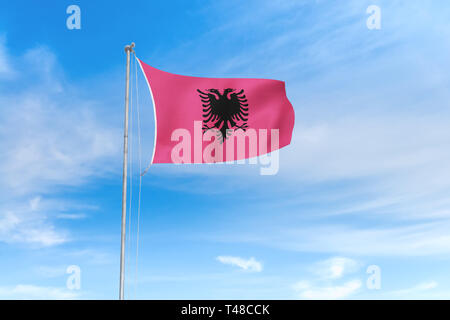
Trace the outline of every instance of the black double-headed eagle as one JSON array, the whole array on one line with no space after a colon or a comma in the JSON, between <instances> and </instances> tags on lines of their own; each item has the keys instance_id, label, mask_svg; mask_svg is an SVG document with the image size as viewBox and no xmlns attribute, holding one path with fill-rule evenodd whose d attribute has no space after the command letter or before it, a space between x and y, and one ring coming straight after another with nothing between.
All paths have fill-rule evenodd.
<instances>
[{"instance_id":1,"label":"black double-headed eagle","mask_svg":"<svg viewBox=\"0 0 450 320\"><path fill-rule=\"evenodd\" d=\"M245 131L248 127L247 123L248 119L248 103L243 89L238 92L236 89L227 88L223 90L223 94L220 93L218 89L213 88L204 90L205 92L197 89L203 105L203 132L204 132L210 129L216 129L220 131L222 135L222 142L226 139L231 131L241 129Z\"/></svg>"}]
</instances>

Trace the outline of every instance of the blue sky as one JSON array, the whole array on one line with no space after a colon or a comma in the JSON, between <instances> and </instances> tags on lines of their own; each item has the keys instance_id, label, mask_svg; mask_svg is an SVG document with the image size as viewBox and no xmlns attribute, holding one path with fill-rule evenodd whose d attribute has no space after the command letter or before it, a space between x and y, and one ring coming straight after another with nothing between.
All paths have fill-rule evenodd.
<instances>
[{"instance_id":1,"label":"blue sky","mask_svg":"<svg viewBox=\"0 0 450 320\"><path fill-rule=\"evenodd\" d=\"M286 81L288 96L296 111L296 120L292 144L280 152L280 170L276 176L261 176L256 166L152 166L142 181L138 264L136 273L138 166L137 114L134 102L132 121L132 211L128 246L126 298L135 299L313 299L317 298L344 299L450 298L450 281L447 275L450 265L450 150L449 66L450 7L442 1L286 1L132 1L39 1L4 2L0 6L0 129L1 158L0 165L0 298L115 299L118 295L120 234L123 115L125 56L123 46L134 40L138 57L153 66L169 72L196 76L273 78ZM150 96L141 73L137 77L142 130L142 162L146 165L152 153L154 119ZM66 29L66 8L73 3L81 7L81 30ZM381 10L381 30L369 30L366 25L368 5L378 5ZM80 266L82 288L74 290L66 287L68 265ZM367 288L367 267L377 265L381 271L381 289Z\"/></svg>"}]
</instances>

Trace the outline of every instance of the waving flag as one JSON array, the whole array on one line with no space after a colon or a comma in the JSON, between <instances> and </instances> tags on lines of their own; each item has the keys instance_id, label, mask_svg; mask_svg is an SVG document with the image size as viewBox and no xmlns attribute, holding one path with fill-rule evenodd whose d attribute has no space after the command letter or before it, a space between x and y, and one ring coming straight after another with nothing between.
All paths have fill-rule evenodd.
<instances>
[{"instance_id":1,"label":"waving flag","mask_svg":"<svg viewBox=\"0 0 450 320\"><path fill-rule=\"evenodd\" d=\"M294 111L286 95L284 82L276 80L233 78L208 78L185 76L168 73L152 67L138 59L150 89L153 101L155 116L155 140L152 163L204 163L233 161L256 157L279 149L290 143L294 124Z\"/></svg>"}]
</instances>

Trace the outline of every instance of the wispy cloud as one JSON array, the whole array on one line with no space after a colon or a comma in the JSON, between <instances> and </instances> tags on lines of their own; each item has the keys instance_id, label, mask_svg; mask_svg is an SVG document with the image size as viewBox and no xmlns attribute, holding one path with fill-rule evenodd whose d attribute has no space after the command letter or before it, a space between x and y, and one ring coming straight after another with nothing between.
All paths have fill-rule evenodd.
<instances>
[{"instance_id":1,"label":"wispy cloud","mask_svg":"<svg viewBox=\"0 0 450 320\"><path fill-rule=\"evenodd\" d=\"M360 264L358 261L345 257L333 257L328 259L317 262L311 265L309 269L311 274L311 280L304 280L296 282L293 286L293 289L298 297L302 299L342 299L347 298L356 293L362 286L362 280L355 278L355 273L359 270ZM342 279L349 275L354 279Z\"/></svg>"},{"instance_id":2,"label":"wispy cloud","mask_svg":"<svg viewBox=\"0 0 450 320\"><path fill-rule=\"evenodd\" d=\"M331 286L315 286L307 282L303 281L296 283L293 287L298 294L299 298L306 299L324 299L329 300L342 299L347 298L356 293L361 287L361 280L352 280L341 285Z\"/></svg>"},{"instance_id":3,"label":"wispy cloud","mask_svg":"<svg viewBox=\"0 0 450 320\"><path fill-rule=\"evenodd\" d=\"M113 143L120 135L120 130L111 125L102 113L103 107L99 102L78 98L77 88L68 84L53 52L48 48L40 46L29 50L17 59L21 59L20 82L18 89L15 81L8 85L16 90L5 91L0 94L0 103L4 106L15 106L2 109L4 115L1 120L0 132L2 149L9 151L4 154L0 170L3 176L1 188L8 188L8 193L19 194L37 192L44 193L50 189L63 185L78 185L91 177L100 175L111 170L111 156L118 154L121 147Z\"/></svg>"},{"instance_id":4,"label":"wispy cloud","mask_svg":"<svg viewBox=\"0 0 450 320\"><path fill-rule=\"evenodd\" d=\"M6 207L0 208L0 241L11 243L18 243L35 245L40 246L50 246L60 244L65 242L69 239L64 231L57 231L54 226L45 214L38 210L37 206L41 198L32 198L30 203L25 205L21 204L13 204L13 209L9 209Z\"/></svg>"},{"instance_id":5,"label":"wispy cloud","mask_svg":"<svg viewBox=\"0 0 450 320\"><path fill-rule=\"evenodd\" d=\"M359 266L358 262L352 259L344 257L335 257L319 262L312 268L313 273L314 273L322 279L338 279L349 273L352 273L358 270Z\"/></svg>"},{"instance_id":6,"label":"wispy cloud","mask_svg":"<svg viewBox=\"0 0 450 320\"><path fill-rule=\"evenodd\" d=\"M450 33L446 17L450 10L430 1L380 1L383 17L382 30L369 32L366 25L368 3L357 1L334 3L319 2L298 3L304 10L298 10L269 3L246 2L246 9L257 7L262 21L256 21L243 11L242 18L227 24L223 32L234 32L237 37L244 26L251 30L258 22L278 26L277 32L268 32L260 39L242 45L243 49L237 58L234 51L221 62L221 73L246 76L274 75L287 81L287 92L296 110L296 124L292 144L280 153L280 172L274 179L281 191L271 189L272 197L258 200L262 203L270 202L273 197L284 200L274 210L278 219L258 217L264 231L251 227L255 217L249 212L247 230L220 230L215 236L226 241L255 242L282 249L348 255L436 255L449 253L450 202L447 195L450 188L450 147L448 74L444 71L450 66L446 54L450 49L447 37ZM268 188L260 180L252 179L250 169L234 173L246 176L249 189ZM205 36L207 42L216 40ZM301 222L301 228L293 227Z\"/></svg>"},{"instance_id":7,"label":"wispy cloud","mask_svg":"<svg viewBox=\"0 0 450 320\"><path fill-rule=\"evenodd\" d=\"M427 281L423 281L409 287L397 289L389 290L381 290L375 295L371 295L370 297L374 297L382 299L400 299L402 300L407 299L411 300L446 299L450 298L450 292L446 286L434 280L429 280Z\"/></svg>"},{"instance_id":8,"label":"wispy cloud","mask_svg":"<svg viewBox=\"0 0 450 320\"><path fill-rule=\"evenodd\" d=\"M0 34L0 80L4 79L8 79L8 80L14 75L14 71L11 62L10 58L7 52L6 41L6 36L2 34Z\"/></svg>"},{"instance_id":9,"label":"wispy cloud","mask_svg":"<svg viewBox=\"0 0 450 320\"><path fill-rule=\"evenodd\" d=\"M82 261L85 261L90 264L99 265L112 265L115 261L114 257L111 253L107 251L103 251L100 249L90 247L84 250L83 248L70 251L62 252L62 254L68 257L78 259L82 259Z\"/></svg>"},{"instance_id":10,"label":"wispy cloud","mask_svg":"<svg viewBox=\"0 0 450 320\"><path fill-rule=\"evenodd\" d=\"M261 272L263 268L263 267L262 263L258 261L254 258L252 257L248 259L232 256L218 256L216 259L220 262L224 264L226 264L240 268L243 270L251 272Z\"/></svg>"},{"instance_id":11,"label":"wispy cloud","mask_svg":"<svg viewBox=\"0 0 450 320\"><path fill-rule=\"evenodd\" d=\"M119 151L120 145L112 143L120 136L117 130L105 121L99 121L101 107L97 102L78 98L77 88L68 84L53 52L45 46L34 47L14 59L10 57L6 60L5 40L0 38L0 72L10 69L11 61L20 60L15 71L16 77L4 85L11 90L5 90L0 93L0 103L3 107L0 122L0 145L3 151L0 172L2 179L0 189L4 196L0 210L0 241L45 246L58 245L69 240L67 230L59 230L54 222L54 218L67 219L76 219L84 217L85 213L67 212L77 204L59 197L55 192L63 186L79 186L94 177L98 177L110 172L114 157ZM50 194L52 199L45 198Z\"/></svg>"},{"instance_id":12,"label":"wispy cloud","mask_svg":"<svg viewBox=\"0 0 450 320\"><path fill-rule=\"evenodd\" d=\"M39 266L35 268L35 273L41 277L48 278L55 278L64 276L68 275L66 273L67 266L60 265L58 266L49 266L45 265L43 266Z\"/></svg>"},{"instance_id":13,"label":"wispy cloud","mask_svg":"<svg viewBox=\"0 0 450 320\"><path fill-rule=\"evenodd\" d=\"M206 238L229 243L256 243L289 251L310 252L358 256L436 256L450 253L450 236L448 232L450 224L447 220L436 220L435 222L390 226L353 226L342 224L312 224L302 228L295 228L287 226L268 228L262 233L257 230L245 231L236 231L231 235L228 229L223 236L218 232Z\"/></svg>"},{"instance_id":14,"label":"wispy cloud","mask_svg":"<svg viewBox=\"0 0 450 320\"><path fill-rule=\"evenodd\" d=\"M43 286L29 285L20 284L18 285L9 287L5 286L0 287L0 298L5 299L36 299L65 300L69 300L76 299L80 297L80 292L68 290L68 289L57 287L47 287Z\"/></svg>"},{"instance_id":15,"label":"wispy cloud","mask_svg":"<svg viewBox=\"0 0 450 320\"><path fill-rule=\"evenodd\" d=\"M403 299L412 297L415 295L423 293L434 289L438 287L438 283L435 281L429 281L425 282L422 282L415 286L409 288L392 291L387 294L390 295L396 296Z\"/></svg>"},{"instance_id":16,"label":"wispy cloud","mask_svg":"<svg viewBox=\"0 0 450 320\"><path fill-rule=\"evenodd\" d=\"M86 218L86 214L80 213L61 213L56 215L56 218L60 219L77 220Z\"/></svg>"}]
</instances>

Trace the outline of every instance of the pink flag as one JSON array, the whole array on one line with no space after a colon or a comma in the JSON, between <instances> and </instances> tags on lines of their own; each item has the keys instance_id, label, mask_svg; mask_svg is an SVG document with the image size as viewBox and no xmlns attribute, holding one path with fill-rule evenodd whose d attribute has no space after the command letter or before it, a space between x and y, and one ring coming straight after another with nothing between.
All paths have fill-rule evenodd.
<instances>
[{"instance_id":1,"label":"pink flag","mask_svg":"<svg viewBox=\"0 0 450 320\"><path fill-rule=\"evenodd\" d=\"M284 82L276 80L235 78L206 78L176 75L153 68L138 59L150 89L153 101L155 116L155 142L152 163L206 163L232 161L250 158L269 153L290 144L294 123L294 111L286 95Z\"/></svg>"}]
</instances>

